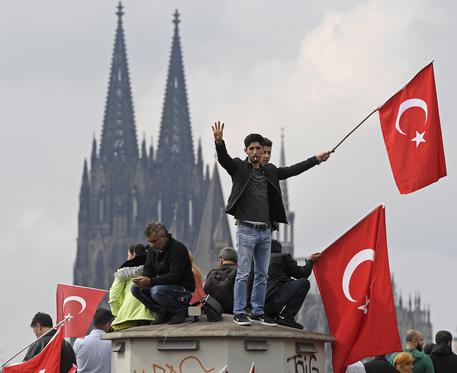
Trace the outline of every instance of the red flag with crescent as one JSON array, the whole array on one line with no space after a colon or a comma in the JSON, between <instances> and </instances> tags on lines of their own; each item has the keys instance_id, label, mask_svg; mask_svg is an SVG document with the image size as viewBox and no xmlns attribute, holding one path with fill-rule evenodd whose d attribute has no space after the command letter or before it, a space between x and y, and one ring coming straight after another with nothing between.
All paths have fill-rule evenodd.
<instances>
[{"instance_id":1,"label":"red flag with crescent","mask_svg":"<svg viewBox=\"0 0 457 373\"><path fill-rule=\"evenodd\" d=\"M323 252L319 262L314 264L313 269L326 312L330 332L336 339L332 346L333 369L335 373L343 373L347 366L363 358L401 350L401 344L398 332L388 259L385 220L385 211L384 206L379 206L331 245Z\"/></svg>"},{"instance_id":2,"label":"red flag with crescent","mask_svg":"<svg viewBox=\"0 0 457 373\"><path fill-rule=\"evenodd\" d=\"M67 324L64 337L82 337L86 335L91 324L93 317L103 298L107 292L106 290L92 288L73 285L59 284L57 286L56 298L57 312L57 322L61 322L68 314L70 319L65 323Z\"/></svg>"},{"instance_id":3,"label":"red flag with crescent","mask_svg":"<svg viewBox=\"0 0 457 373\"><path fill-rule=\"evenodd\" d=\"M62 343L64 337L66 322L59 327L56 333L45 347L36 355L31 359L27 361L11 365L3 368L3 373L60 373L60 367Z\"/></svg>"},{"instance_id":4,"label":"red flag with crescent","mask_svg":"<svg viewBox=\"0 0 457 373\"><path fill-rule=\"evenodd\" d=\"M413 192L439 180L447 174L446 169L438 106L433 67L433 62L424 68L401 90L388 100L385 104L378 108L383 136L394 178L401 194L407 194Z\"/></svg>"}]
</instances>

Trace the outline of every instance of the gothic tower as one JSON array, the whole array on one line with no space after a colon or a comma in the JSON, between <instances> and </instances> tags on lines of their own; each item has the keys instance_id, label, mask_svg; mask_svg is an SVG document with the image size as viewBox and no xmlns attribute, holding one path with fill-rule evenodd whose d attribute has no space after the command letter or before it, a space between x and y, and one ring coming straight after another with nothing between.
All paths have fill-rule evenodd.
<instances>
[{"instance_id":1,"label":"gothic tower","mask_svg":"<svg viewBox=\"0 0 457 373\"><path fill-rule=\"evenodd\" d=\"M77 255L74 271L74 280L76 284L86 285L101 288L108 288L114 269L125 259L127 248L141 237L141 224L145 217L145 211L140 209L146 205L146 179L140 175L146 171L141 169L138 147L127 57L122 19L123 14L123 6L119 3L117 13L117 25L101 139L99 150L94 137L89 174L87 164L84 162L83 177L80 196L79 226Z\"/></svg>"},{"instance_id":2,"label":"gothic tower","mask_svg":"<svg viewBox=\"0 0 457 373\"><path fill-rule=\"evenodd\" d=\"M200 225L202 209L198 207L203 205L204 186L202 181L203 169L200 146L199 150L198 161L196 165L193 143L181 47L179 31L179 14L177 10L174 14L174 32L166 84L159 139L156 158L156 163L161 184L159 193L162 220L176 238L192 247L199 232L194 228Z\"/></svg>"},{"instance_id":3,"label":"gothic tower","mask_svg":"<svg viewBox=\"0 0 457 373\"><path fill-rule=\"evenodd\" d=\"M80 197L78 225L77 254L74 269L74 284L109 289L115 269L125 260L128 247L133 244L144 241L143 226L151 219L163 221L173 236L182 241L193 251L200 233L202 217L208 188L219 185L216 210L223 208L223 199L218 172L214 173L211 180L207 171L205 176L201 142L199 142L196 157L194 152L179 33L179 15L176 10L173 17L174 31L165 94L158 147L155 155L152 140L148 151L144 137L139 150L137 137L123 24L123 7L120 2L116 13L117 24L100 145L93 139L90 166L84 160ZM221 229L217 239L218 243L231 243L230 229ZM196 261L206 258L205 252L213 249L209 241L200 246ZM225 213L218 227L229 227Z\"/></svg>"},{"instance_id":4,"label":"gothic tower","mask_svg":"<svg viewBox=\"0 0 457 373\"><path fill-rule=\"evenodd\" d=\"M290 211L289 206L287 179L280 181L280 185L281 189L283 202L285 209L287 219L290 224L279 224L279 230L274 232L274 238L279 240L282 244L282 253L288 253L294 256L294 220L295 216L294 212ZM285 158L284 133L284 128L281 128L281 141L280 160L279 167L286 167Z\"/></svg>"}]
</instances>

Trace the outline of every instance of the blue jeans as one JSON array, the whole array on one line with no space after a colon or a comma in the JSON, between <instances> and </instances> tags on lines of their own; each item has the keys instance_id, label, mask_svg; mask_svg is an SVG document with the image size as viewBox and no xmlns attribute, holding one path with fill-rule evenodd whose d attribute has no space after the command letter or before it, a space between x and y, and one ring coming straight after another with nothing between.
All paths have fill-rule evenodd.
<instances>
[{"instance_id":1,"label":"blue jeans","mask_svg":"<svg viewBox=\"0 0 457 373\"><path fill-rule=\"evenodd\" d=\"M164 311L173 315L182 315L187 316L187 309L188 303L191 298L191 293L182 286L178 285L158 285L151 287L143 288L139 288L134 285L131 290L134 296L138 298L143 304L152 311L160 313Z\"/></svg>"},{"instance_id":2,"label":"blue jeans","mask_svg":"<svg viewBox=\"0 0 457 373\"><path fill-rule=\"evenodd\" d=\"M261 230L250 228L240 224L237 226L236 241L237 239L238 263L237 272L234 289L234 314L246 313L247 293L247 284L252 262L254 260L254 277L253 288L251 297L252 313L258 315L263 314L264 305L267 281L267 275L271 251L271 232L269 229L265 230Z\"/></svg>"}]
</instances>

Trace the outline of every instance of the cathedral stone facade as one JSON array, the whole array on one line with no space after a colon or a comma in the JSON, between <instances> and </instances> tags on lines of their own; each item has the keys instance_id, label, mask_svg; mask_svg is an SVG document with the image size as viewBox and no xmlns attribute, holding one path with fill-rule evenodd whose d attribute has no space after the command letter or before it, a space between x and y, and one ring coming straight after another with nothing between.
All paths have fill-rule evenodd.
<instances>
[{"instance_id":1,"label":"cathedral stone facade","mask_svg":"<svg viewBox=\"0 0 457 373\"><path fill-rule=\"evenodd\" d=\"M196 256L197 263L202 262L202 269L205 273L216 261L218 251L223 247L232 245L230 229L224 209L224 199L216 164L210 176L209 166L204 164L200 141L195 155L194 149L179 30L179 13L175 12L173 18L174 27L157 150L151 144L148 148L144 139L139 149L138 143L123 23L123 7L119 3L117 13L117 26L100 145L94 137L90 162L84 161L79 203L77 253L74 269L74 284L109 289L115 269L126 259L127 250L130 245L144 241L143 229L148 220L158 220L163 222L175 238L185 243Z\"/></svg>"}]
</instances>

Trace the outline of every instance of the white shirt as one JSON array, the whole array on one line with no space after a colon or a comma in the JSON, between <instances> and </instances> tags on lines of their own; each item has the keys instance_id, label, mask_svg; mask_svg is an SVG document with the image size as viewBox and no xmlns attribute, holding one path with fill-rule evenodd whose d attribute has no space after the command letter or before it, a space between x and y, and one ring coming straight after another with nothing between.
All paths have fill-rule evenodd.
<instances>
[{"instance_id":1,"label":"white shirt","mask_svg":"<svg viewBox=\"0 0 457 373\"><path fill-rule=\"evenodd\" d=\"M76 339L73 347L76 355L78 373L111 373L111 341L107 340L101 340L100 335L106 333L99 329L93 329L87 337Z\"/></svg>"},{"instance_id":2,"label":"white shirt","mask_svg":"<svg viewBox=\"0 0 457 373\"><path fill-rule=\"evenodd\" d=\"M362 362L360 361L357 362L348 366L346 370L346 373L365 373L366 371L364 366ZM79 373L79 370L78 371Z\"/></svg>"}]
</instances>

